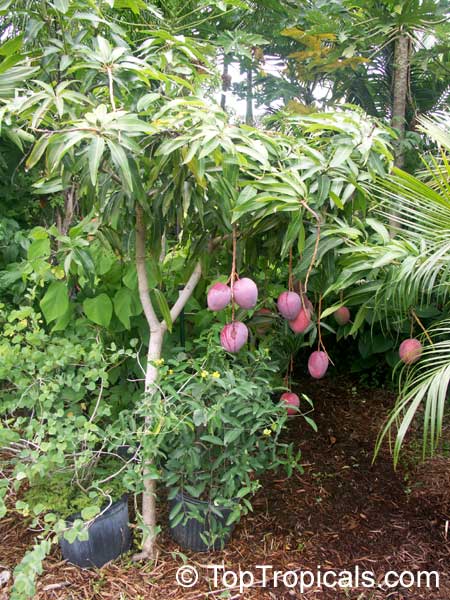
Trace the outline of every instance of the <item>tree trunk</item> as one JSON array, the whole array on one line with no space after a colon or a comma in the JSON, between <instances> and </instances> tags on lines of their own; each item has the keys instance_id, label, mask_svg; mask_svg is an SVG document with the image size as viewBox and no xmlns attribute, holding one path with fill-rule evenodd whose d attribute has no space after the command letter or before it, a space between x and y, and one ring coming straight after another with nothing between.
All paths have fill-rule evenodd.
<instances>
[{"instance_id":1,"label":"tree trunk","mask_svg":"<svg viewBox=\"0 0 450 600\"><path fill-rule=\"evenodd\" d=\"M223 62L222 81L222 92L220 104L221 107L224 111L226 108L226 96L225 92L230 89L231 78L229 74L229 69L230 59L224 54Z\"/></svg>"},{"instance_id":2,"label":"tree trunk","mask_svg":"<svg viewBox=\"0 0 450 600\"><path fill-rule=\"evenodd\" d=\"M405 159L403 145L405 134L405 127L408 90L409 64L409 56L410 42L408 37L404 34L400 33L396 39L394 51L393 80L393 92L392 105L391 126L397 130L398 138L394 144L394 165L403 170ZM396 232L401 226L394 211L389 217L390 229L390 234L393 238Z\"/></svg>"},{"instance_id":3,"label":"tree trunk","mask_svg":"<svg viewBox=\"0 0 450 600\"><path fill-rule=\"evenodd\" d=\"M253 72L250 66L247 71L247 78L246 101L246 117L245 121L247 125L253 126L254 122L253 107Z\"/></svg>"},{"instance_id":4,"label":"tree trunk","mask_svg":"<svg viewBox=\"0 0 450 600\"><path fill-rule=\"evenodd\" d=\"M404 164L404 152L402 148L402 144L405 136L405 124L408 89L409 61L409 48L410 46L409 39L405 34L400 34L395 41L393 78L393 96L391 125L398 131L399 138L395 145L395 154L394 158L395 164L398 168L403 168Z\"/></svg>"},{"instance_id":5,"label":"tree trunk","mask_svg":"<svg viewBox=\"0 0 450 600\"><path fill-rule=\"evenodd\" d=\"M158 369L155 363L161 356L163 343L167 325L165 321L160 322L155 312L151 301L146 268L146 235L143 212L141 206L136 206L136 266L140 299L149 329L150 334L145 377L145 403L151 403L155 389L154 387L158 377ZM142 467L144 482L144 490L142 498L142 516L144 525L149 531L144 536L141 554L134 555L134 560L140 560L155 557L156 521L156 481L149 477L152 469L152 461L145 461ZM170 311L172 322L176 320L192 294L201 276L201 264L198 262L186 284L181 291L177 300ZM152 424L149 417L145 417L145 425L150 428Z\"/></svg>"}]
</instances>

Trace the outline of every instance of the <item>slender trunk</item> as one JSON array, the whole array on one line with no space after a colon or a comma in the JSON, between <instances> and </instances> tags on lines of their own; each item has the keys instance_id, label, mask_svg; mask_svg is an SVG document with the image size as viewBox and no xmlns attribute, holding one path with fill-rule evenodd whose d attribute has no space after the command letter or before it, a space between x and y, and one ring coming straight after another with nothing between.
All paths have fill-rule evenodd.
<instances>
[{"instance_id":1,"label":"slender trunk","mask_svg":"<svg viewBox=\"0 0 450 600\"><path fill-rule=\"evenodd\" d=\"M247 125L253 126L254 122L253 107L253 72L250 66L247 71L247 78L246 101L246 117L245 121Z\"/></svg>"},{"instance_id":2,"label":"slender trunk","mask_svg":"<svg viewBox=\"0 0 450 600\"><path fill-rule=\"evenodd\" d=\"M400 33L395 42L394 54L392 110L391 123L392 127L396 129L398 134L398 139L394 144L394 165L402 170L405 163L404 147L406 112L408 92L409 60L409 51L410 45L409 38L404 34ZM391 237L394 237L396 232L401 226L394 211L390 216L389 221L391 227L390 232Z\"/></svg>"},{"instance_id":3,"label":"slender trunk","mask_svg":"<svg viewBox=\"0 0 450 600\"><path fill-rule=\"evenodd\" d=\"M161 357L163 343L167 325L165 321L160 322L155 312L151 301L146 268L146 235L143 212L141 206L136 206L136 265L138 280L139 296L147 322L150 334L145 377L145 403L151 403L158 375L158 370L154 362ZM139 560L155 557L156 521L156 481L150 478L152 467L152 461L146 460L142 467L144 482L144 489L142 499L142 516L144 525L148 531L144 536L141 553L135 555L134 559ZM176 320L192 294L201 276L201 264L198 262L186 284L180 292L179 296L170 311L172 322ZM146 427L151 427L151 418L146 416L145 423Z\"/></svg>"},{"instance_id":4,"label":"slender trunk","mask_svg":"<svg viewBox=\"0 0 450 600\"><path fill-rule=\"evenodd\" d=\"M63 210L57 209L56 216L56 224L58 231L60 235L66 235L72 223L76 209L77 205L76 193L76 189L74 183L70 188L64 192L64 206Z\"/></svg>"},{"instance_id":5,"label":"slender trunk","mask_svg":"<svg viewBox=\"0 0 450 600\"><path fill-rule=\"evenodd\" d=\"M148 325L150 334L145 377L145 404L152 401L153 386L157 379L158 373L157 368L154 363L161 355L164 332L155 312L151 301L146 268L146 239L143 212L141 207L137 205L136 212L136 265L138 280L139 296ZM144 524L148 531L144 536L142 552L134 557L137 560L154 557L155 553L156 521L156 490L155 480L148 477L152 466L150 461L144 463L142 469L144 481L144 490L142 498L142 516ZM145 426L151 426L150 417L145 417Z\"/></svg>"},{"instance_id":6,"label":"slender trunk","mask_svg":"<svg viewBox=\"0 0 450 600\"><path fill-rule=\"evenodd\" d=\"M223 60L222 83L222 92L220 104L221 107L224 111L226 108L226 93L230 88L231 78L229 74L229 67L230 59L225 54Z\"/></svg>"},{"instance_id":7,"label":"slender trunk","mask_svg":"<svg viewBox=\"0 0 450 600\"><path fill-rule=\"evenodd\" d=\"M409 62L409 39L405 34L400 34L397 38L395 43L394 58L393 85L393 91L392 114L391 124L398 132L399 138L395 145L395 166L402 169L404 165L404 159L403 142L405 135L405 127L408 86Z\"/></svg>"}]
</instances>

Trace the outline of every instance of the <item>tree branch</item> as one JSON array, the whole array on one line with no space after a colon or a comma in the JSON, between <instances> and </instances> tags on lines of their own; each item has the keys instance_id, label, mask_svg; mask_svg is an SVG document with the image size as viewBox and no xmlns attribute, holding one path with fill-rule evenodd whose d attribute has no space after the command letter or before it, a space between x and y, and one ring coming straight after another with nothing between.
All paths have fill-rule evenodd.
<instances>
[{"instance_id":1,"label":"tree branch","mask_svg":"<svg viewBox=\"0 0 450 600\"><path fill-rule=\"evenodd\" d=\"M200 261L198 261L192 273L184 287L180 293L178 299L174 304L170 311L172 322L174 322L177 318L188 301L191 296L201 277L202 273L202 269ZM165 322L163 326L166 326Z\"/></svg>"},{"instance_id":2,"label":"tree branch","mask_svg":"<svg viewBox=\"0 0 450 600\"><path fill-rule=\"evenodd\" d=\"M145 227L143 219L143 212L141 207L137 204L136 209L136 265L138 280L139 295L146 319L148 323L151 332L158 331L161 326L152 304L150 296L146 266L145 261L146 252L145 235Z\"/></svg>"}]
</instances>

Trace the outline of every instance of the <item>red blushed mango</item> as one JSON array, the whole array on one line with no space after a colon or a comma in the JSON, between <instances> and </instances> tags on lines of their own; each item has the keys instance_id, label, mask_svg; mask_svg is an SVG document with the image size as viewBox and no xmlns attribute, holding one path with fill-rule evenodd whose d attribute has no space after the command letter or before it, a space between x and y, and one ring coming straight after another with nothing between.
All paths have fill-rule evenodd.
<instances>
[{"instance_id":1,"label":"red blushed mango","mask_svg":"<svg viewBox=\"0 0 450 600\"><path fill-rule=\"evenodd\" d=\"M311 323L311 314L309 309L301 308L301 309L297 316L294 320L289 321L289 325L293 332L297 334L303 333L307 330Z\"/></svg>"},{"instance_id":2,"label":"red blushed mango","mask_svg":"<svg viewBox=\"0 0 450 600\"><path fill-rule=\"evenodd\" d=\"M295 292L286 291L281 293L277 301L277 306L280 313L284 318L290 321L295 319L298 315L302 307L302 303L299 295Z\"/></svg>"},{"instance_id":3,"label":"red blushed mango","mask_svg":"<svg viewBox=\"0 0 450 600\"><path fill-rule=\"evenodd\" d=\"M212 285L208 292L207 297L207 304L209 309L213 311L219 311L223 309L230 303L231 299L231 289L224 283L219 282Z\"/></svg>"},{"instance_id":4,"label":"red blushed mango","mask_svg":"<svg viewBox=\"0 0 450 600\"><path fill-rule=\"evenodd\" d=\"M298 414L298 409L300 404L300 400L297 394L290 392L286 392L281 395L280 400L286 405L287 409L287 415L293 415Z\"/></svg>"},{"instance_id":5,"label":"red blushed mango","mask_svg":"<svg viewBox=\"0 0 450 600\"><path fill-rule=\"evenodd\" d=\"M420 341L414 338L410 338L405 340L400 344L399 351L399 355L401 360L406 364L412 364L418 361L422 353L423 349L422 345Z\"/></svg>"},{"instance_id":6,"label":"red blushed mango","mask_svg":"<svg viewBox=\"0 0 450 600\"><path fill-rule=\"evenodd\" d=\"M349 309L347 307L343 306L336 310L333 314L334 317L336 321L340 326L344 326L345 325L349 322L351 317Z\"/></svg>"},{"instance_id":7,"label":"red blushed mango","mask_svg":"<svg viewBox=\"0 0 450 600\"><path fill-rule=\"evenodd\" d=\"M235 282L233 287L234 295L234 300L241 308L246 309L250 309L255 307L257 302L258 296L258 289L255 283L251 279L247 278L242 278Z\"/></svg>"},{"instance_id":8,"label":"red blushed mango","mask_svg":"<svg viewBox=\"0 0 450 600\"><path fill-rule=\"evenodd\" d=\"M308 370L311 376L316 379L320 379L323 378L328 368L329 362L328 356L325 352L321 351L314 351L310 356L308 362Z\"/></svg>"},{"instance_id":9,"label":"red blushed mango","mask_svg":"<svg viewBox=\"0 0 450 600\"><path fill-rule=\"evenodd\" d=\"M224 326L220 335L220 341L223 348L227 351L233 353L237 353L244 346L248 339L248 329L246 325L239 321L235 321Z\"/></svg>"}]
</instances>

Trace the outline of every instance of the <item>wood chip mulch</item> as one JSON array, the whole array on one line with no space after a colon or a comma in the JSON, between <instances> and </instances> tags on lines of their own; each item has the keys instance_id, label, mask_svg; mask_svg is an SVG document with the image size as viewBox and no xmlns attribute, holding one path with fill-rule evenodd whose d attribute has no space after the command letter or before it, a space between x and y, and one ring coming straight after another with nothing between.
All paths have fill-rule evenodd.
<instances>
[{"instance_id":1,"label":"wood chip mulch","mask_svg":"<svg viewBox=\"0 0 450 600\"><path fill-rule=\"evenodd\" d=\"M450 461L436 458L407 476L404 469L394 471L387 447L372 466L374 441L394 397L386 391L358 389L349 379L329 379L317 382L305 381L301 390L313 398L319 433L314 433L301 418L292 417L287 435L302 451L304 474L287 479L281 474L268 476L254 501L254 512L242 519L223 553L195 554L182 550L170 539L166 526L159 539L160 553L155 564L136 564L127 556L98 570L82 570L63 561L58 548L45 562L44 574L39 578L35 600L191 600L220 598L258 600L276 600L296 598L334 600L450 600L450 556L449 505ZM439 571L440 588L424 588L332 589L313 587L301 594L299 590L270 584L264 589L258 586L242 591L213 585L212 572L206 565L223 564L230 570L253 571L257 581L256 565L270 565L282 571L297 570L352 570L356 567L374 572L380 581L387 571ZM33 533L9 515L0 522L0 569L13 569L33 540ZM188 564L197 566L200 577L196 587L184 590L176 583L175 575L185 555ZM8 599L8 584L0 588L0 600ZM161 506L160 517L164 526L166 518L165 507ZM410 486L415 477L419 478L420 486Z\"/></svg>"}]
</instances>

